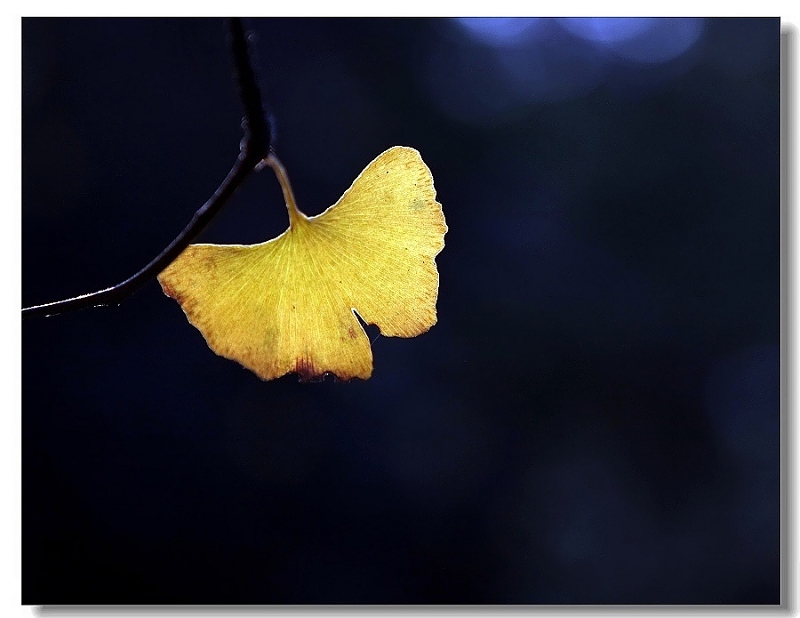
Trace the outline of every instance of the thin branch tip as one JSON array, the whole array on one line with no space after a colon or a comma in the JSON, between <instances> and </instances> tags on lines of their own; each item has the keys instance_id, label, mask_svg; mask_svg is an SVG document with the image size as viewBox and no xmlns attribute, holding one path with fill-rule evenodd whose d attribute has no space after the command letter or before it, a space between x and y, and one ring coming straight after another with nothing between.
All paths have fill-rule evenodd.
<instances>
[{"instance_id":1,"label":"thin branch tip","mask_svg":"<svg viewBox=\"0 0 800 618\"><path fill-rule=\"evenodd\" d=\"M154 278L176 258L207 226L226 204L251 173L263 167L262 163L270 154L272 136L271 123L267 121L260 91L253 66L251 45L257 40L253 33L246 32L241 18L228 18L227 23L229 48L233 60L235 79L244 113L242 124L244 135L240 143L240 151L230 171L214 193L196 212L189 223L165 249L141 270L121 283L109 288L63 300L21 309L23 319L47 317L92 307L107 306L116 306Z\"/></svg>"}]
</instances>

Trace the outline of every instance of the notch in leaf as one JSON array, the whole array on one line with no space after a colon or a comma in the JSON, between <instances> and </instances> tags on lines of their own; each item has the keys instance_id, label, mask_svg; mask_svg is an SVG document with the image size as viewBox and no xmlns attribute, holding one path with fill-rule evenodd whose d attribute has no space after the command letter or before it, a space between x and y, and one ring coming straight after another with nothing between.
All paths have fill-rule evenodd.
<instances>
[{"instance_id":1,"label":"notch in leaf","mask_svg":"<svg viewBox=\"0 0 800 618\"><path fill-rule=\"evenodd\" d=\"M369 164L334 206L310 219L297 209L285 172L274 157L267 159L281 181L289 215L289 228L278 237L258 245L191 245L157 277L165 293L178 301L190 322L202 332L210 348L221 356L235 360L267 381L295 371L304 380L320 379L328 372L343 380L372 376L372 353L369 340L355 314L370 324L376 324L384 336L414 337L427 331L435 324L439 277L434 258L443 248L447 228L441 206L437 201L431 173L416 149L396 146L384 152Z\"/></svg>"}]
</instances>

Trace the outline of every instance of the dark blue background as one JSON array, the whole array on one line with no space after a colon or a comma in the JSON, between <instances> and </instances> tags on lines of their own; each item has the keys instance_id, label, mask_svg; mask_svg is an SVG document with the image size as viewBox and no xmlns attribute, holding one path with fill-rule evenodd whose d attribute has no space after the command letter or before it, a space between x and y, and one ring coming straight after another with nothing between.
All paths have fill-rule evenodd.
<instances>
[{"instance_id":1,"label":"dark blue background","mask_svg":"<svg viewBox=\"0 0 800 618\"><path fill-rule=\"evenodd\" d=\"M440 257L439 323L426 335L412 340L376 338L374 376L367 382L300 384L294 375L269 383L214 353L154 281L117 308L103 308L23 323L23 602L32 603L778 603L779 585L779 20L723 19L658 22L484 22L402 19L264 19L252 21L263 93L277 121L276 149L289 171L301 209L315 215L334 202L369 161L393 144L416 147L432 170L450 230ZM139 270L173 238L221 181L238 153L241 117L221 20L24 19L23 29L23 304L27 306L103 288ZM277 183L269 171L253 177L200 239L207 242L261 243L288 224Z\"/></svg>"}]
</instances>

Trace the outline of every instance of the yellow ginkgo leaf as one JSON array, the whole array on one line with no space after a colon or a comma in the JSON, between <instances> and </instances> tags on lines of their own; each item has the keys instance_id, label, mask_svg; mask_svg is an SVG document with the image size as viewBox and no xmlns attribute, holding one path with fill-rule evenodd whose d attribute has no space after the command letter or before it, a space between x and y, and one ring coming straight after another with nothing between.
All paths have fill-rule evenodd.
<instances>
[{"instance_id":1,"label":"yellow ginkgo leaf","mask_svg":"<svg viewBox=\"0 0 800 618\"><path fill-rule=\"evenodd\" d=\"M354 312L386 336L415 337L435 325L439 275L433 258L442 250L447 229L440 203L436 202L432 175L416 150L406 147L392 147L371 162L334 206L317 216L308 218L297 209L284 170L273 156L268 161L280 178L289 212L290 228L275 239L252 246L200 244L190 246L158 276L164 292L179 302L189 321L201 331L211 349L221 356L237 361L267 381L295 371L303 381L319 378L328 372L343 380L371 377L372 357L370 342Z\"/></svg>"}]
</instances>

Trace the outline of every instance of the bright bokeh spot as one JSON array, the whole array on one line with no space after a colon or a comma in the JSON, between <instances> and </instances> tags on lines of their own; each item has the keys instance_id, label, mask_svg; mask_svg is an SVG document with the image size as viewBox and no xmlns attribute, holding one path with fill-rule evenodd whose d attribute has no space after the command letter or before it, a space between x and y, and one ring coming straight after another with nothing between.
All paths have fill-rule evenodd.
<instances>
[{"instance_id":1,"label":"bright bokeh spot","mask_svg":"<svg viewBox=\"0 0 800 618\"><path fill-rule=\"evenodd\" d=\"M596 44L626 60L642 63L661 63L673 60L687 52L699 39L704 29L705 21L701 18L583 18L572 17L558 19L561 26L576 37Z\"/></svg>"},{"instance_id":2,"label":"bright bokeh spot","mask_svg":"<svg viewBox=\"0 0 800 618\"><path fill-rule=\"evenodd\" d=\"M483 43L494 46L505 46L518 44L528 39L534 34L543 18L488 17L471 17L467 18L455 18L456 22L473 38Z\"/></svg>"},{"instance_id":3,"label":"bright bokeh spot","mask_svg":"<svg viewBox=\"0 0 800 618\"><path fill-rule=\"evenodd\" d=\"M616 18L590 17L569 17L559 19L562 26L573 34L583 39L599 43L614 43L631 39L652 29L658 18L636 18L632 17Z\"/></svg>"},{"instance_id":4,"label":"bright bokeh spot","mask_svg":"<svg viewBox=\"0 0 800 618\"><path fill-rule=\"evenodd\" d=\"M647 32L646 36L641 36L622 43L616 50L617 54L629 60L644 63L659 63L668 62L678 58L687 52L697 43L705 28L705 21L701 18L661 18L656 21L652 29Z\"/></svg>"}]
</instances>

